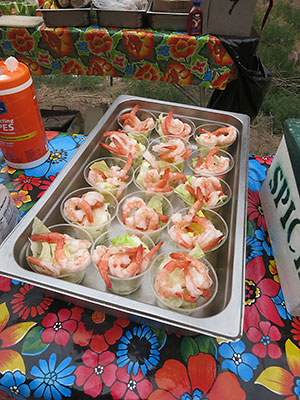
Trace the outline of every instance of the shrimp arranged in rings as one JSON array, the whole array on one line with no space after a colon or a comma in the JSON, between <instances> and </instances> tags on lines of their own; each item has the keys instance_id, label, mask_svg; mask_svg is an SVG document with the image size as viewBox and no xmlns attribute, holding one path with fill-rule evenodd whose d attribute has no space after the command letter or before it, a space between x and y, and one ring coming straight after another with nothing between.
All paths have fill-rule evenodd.
<instances>
[{"instance_id":1,"label":"shrimp arranged in rings","mask_svg":"<svg viewBox=\"0 0 300 400\"><path fill-rule=\"evenodd\" d=\"M197 195L196 194L197 188L200 188L203 198L204 203L203 206L209 207L213 207L217 205L222 201L223 201L225 196L223 190L220 179L216 177L212 176L213 177L194 177L190 180L190 184L188 183L184 184L184 188L193 196L196 202Z\"/></svg>"},{"instance_id":2,"label":"shrimp arranged in rings","mask_svg":"<svg viewBox=\"0 0 300 400\"><path fill-rule=\"evenodd\" d=\"M216 147L209 151L209 152L205 158L200 157L196 160L193 168L195 173L202 174L208 174L212 175L214 174L219 175L228 171L230 167L231 163L230 158L225 156L219 156L216 154L219 150L219 147Z\"/></svg>"},{"instance_id":3,"label":"shrimp arranged in rings","mask_svg":"<svg viewBox=\"0 0 300 400\"><path fill-rule=\"evenodd\" d=\"M98 143L106 149L120 156L127 157L131 153L133 159L137 159L140 155L140 151L138 143L136 140L128 136L128 134L120 131L111 131L104 133L103 137L109 137L112 143L108 144L103 142ZM144 146L143 147L145 150Z\"/></svg>"},{"instance_id":4,"label":"shrimp arranged in rings","mask_svg":"<svg viewBox=\"0 0 300 400\"><path fill-rule=\"evenodd\" d=\"M64 204L63 210L66 217L71 222L80 224L82 226L91 226L99 224L99 219L102 222L110 219L110 215L108 211L107 205L104 201L104 196L98 192L94 191L84 193L81 197L72 197L66 200Z\"/></svg>"},{"instance_id":5,"label":"shrimp arranged in rings","mask_svg":"<svg viewBox=\"0 0 300 400\"><path fill-rule=\"evenodd\" d=\"M171 253L169 257L158 272L156 277L154 286L157 293L161 298L170 303L176 299L179 306L186 305L186 302L192 305L196 303L200 297L210 297L210 288L213 282L209 274L208 267L202 262L184 253Z\"/></svg>"},{"instance_id":6,"label":"shrimp arranged in rings","mask_svg":"<svg viewBox=\"0 0 300 400\"><path fill-rule=\"evenodd\" d=\"M109 190L109 187L116 188L116 192L112 192L116 194L116 198L119 199L126 188L129 177L128 173L131 167L132 163L132 155L133 154L129 153L127 161L123 168L121 168L118 166L113 166L109 168L107 172L103 172L92 165L89 170L87 180L94 186L100 189Z\"/></svg>"},{"instance_id":7,"label":"shrimp arranged in rings","mask_svg":"<svg viewBox=\"0 0 300 400\"><path fill-rule=\"evenodd\" d=\"M161 130L163 135L166 136L188 137L191 133L192 129L192 127L187 123L182 122L179 118L175 118L173 117L174 113L174 111L170 111L165 117L160 116L159 120L161 120Z\"/></svg>"},{"instance_id":8,"label":"shrimp arranged in rings","mask_svg":"<svg viewBox=\"0 0 300 400\"><path fill-rule=\"evenodd\" d=\"M157 158L162 161L169 163L173 163L177 164L182 162L186 160L189 156L191 152L191 149L187 149L185 144L183 140L177 139L171 139L171 140L157 144L152 147L153 152L157 153Z\"/></svg>"},{"instance_id":9,"label":"shrimp arranged in rings","mask_svg":"<svg viewBox=\"0 0 300 400\"><path fill-rule=\"evenodd\" d=\"M155 230L159 228L159 224L160 222L164 223L168 222L169 218L168 216L165 216L157 212L152 208L147 206L147 204L140 198L136 196L132 196L125 201L122 208L123 218L123 224L132 229L136 229L145 232L151 230Z\"/></svg>"},{"instance_id":10,"label":"shrimp arranged in rings","mask_svg":"<svg viewBox=\"0 0 300 400\"><path fill-rule=\"evenodd\" d=\"M206 218L196 215L201 208L203 203L203 196L199 187L197 190L197 196L198 200L191 206L188 213L184 216L178 212L174 214L171 219L173 226L168 231L170 238L175 242L187 249L193 249L198 244L203 251L209 251L216 247L223 238L224 234L220 230L216 229L212 222Z\"/></svg>"},{"instance_id":11,"label":"shrimp arranged in rings","mask_svg":"<svg viewBox=\"0 0 300 400\"><path fill-rule=\"evenodd\" d=\"M198 131L201 134L197 137L196 141L197 139L198 144L207 147L212 147L219 146L223 147L228 146L235 142L235 141L237 137L237 130L232 126L228 126L226 127L222 127L212 132L199 128Z\"/></svg>"},{"instance_id":12,"label":"shrimp arranged in rings","mask_svg":"<svg viewBox=\"0 0 300 400\"><path fill-rule=\"evenodd\" d=\"M87 268L92 260L88 249L91 244L88 240L76 239L68 235L55 232L46 233L33 235L29 239L33 242L43 242L55 245L53 255L51 254L49 259L45 259L31 256L27 256L27 259L40 273L53 276L58 276L64 273L73 273L81 271Z\"/></svg>"},{"instance_id":13,"label":"shrimp arranged in rings","mask_svg":"<svg viewBox=\"0 0 300 400\"><path fill-rule=\"evenodd\" d=\"M175 188L170 184L181 181L186 182L186 177L183 173L175 172L171 172L169 168L158 170L160 169L150 169L145 172L143 179L143 184L146 190L149 190L153 192L160 193L165 193L172 192Z\"/></svg>"},{"instance_id":14,"label":"shrimp arranged in rings","mask_svg":"<svg viewBox=\"0 0 300 400\"><path fill-rule=\"evenodd\" d=\"M147 253L142 243L138 247L122 246L111 246L107 247L102 245L96 246L92 256L92 258L98 269L101 276L108 287L112 287L109 275L117 277L121 279L132 277L144 272L147 268L150 260L163 244L163 242L160 242L149 251Z\"/></svg>"},{"instance_id":15,"label":"shrimp arranged in rings","mask_svg":"<svg viewBox=\"0 0 300 400\"><path fill-rule=\"evenodd\" d=\"M143 121L142 121L138 118L136 114L140 107L139 105L135 105L135 107L128 113L122 114L119 118L119 120L124 120L123 128L124 132L129 133L134 133L138 132L143 133L147 133L153 129L155 125L155 120L151 117L147 118Z\"/></svg>"}]
</instances>

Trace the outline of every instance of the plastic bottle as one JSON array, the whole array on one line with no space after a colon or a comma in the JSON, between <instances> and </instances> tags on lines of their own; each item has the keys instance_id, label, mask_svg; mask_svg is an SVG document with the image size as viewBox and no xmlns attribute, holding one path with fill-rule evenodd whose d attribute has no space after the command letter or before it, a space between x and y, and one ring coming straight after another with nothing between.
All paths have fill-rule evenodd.
<instances>
[{"instance_id":1,"label":"plastic bottle","mask_svg":"<svg viewBox=\"0 0 300 400\"><path fill-rule=\"evenodd\" d=\"M193 5L189 13L188 22L188 34L191 35L195 36L203 34L202 33L203 12L201 9L201 1L199 0L193 0Z\"/></svg>"},{"instance_id":2,"label":"plastic bottle","mask_svg":"<svg viewBox=\"0 0 300 400\"><path fill-rule=\"evenodd\" d=\"M9 57L6 61L0 61L0 148L7 164L14 168L33 168L41 164L47 160L50 152L47 145L47 141L43 124L36 97L30 72L27 66L17 60L13 57Z\"/></svg>"},{"instance_id":3,"label":"plastic bottle","mask_svg":"<svg viewBox=\"0 0 300 400\"><path fill-rule=\"evenodd\" d=\"M8 190L3 184L0 184L0 244L3 242L20 220L20 215Z\"/></svg>"}]
</instances>

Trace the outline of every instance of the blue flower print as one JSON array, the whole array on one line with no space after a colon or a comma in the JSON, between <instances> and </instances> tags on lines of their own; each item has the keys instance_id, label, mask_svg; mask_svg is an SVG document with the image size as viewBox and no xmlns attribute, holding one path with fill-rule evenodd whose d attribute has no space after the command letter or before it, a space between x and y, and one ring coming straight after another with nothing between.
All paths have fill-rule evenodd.
<instances>
[{"instance_id":1,"label":"blue flower print","mask_svg":"<svg viewBox=\"0 0 300 400\"><path fill-rule=\"evenodd\" d=\"M74 366L69 366L72 357L65 358L56 368L56 354L52 353L49 358L49 363L44 359L39 360L39 369L37 366L33 366L30 373L37 378L29 383L31 391L33 389L35 398L42 397L46 400L59 400L63 397L71 397L71 389L66 386L72 386L75 380L75 375L71 375L74 371L76 367Z\"/></svg>"},{"instance_id":2,"label":"blue flower print","mask_svg":"<svg viewBox=\"0 0 300 400\"><path fill-rule=\"evenodd\" d=\"M50 153L48 160L41 165L34 168L24 170L26 175L37 177L45 176L48 179L50 175L54 176L61 171L61 170L78 149L79 145L74 139L73 137L67 136L57 136L48 142Z\"/></svg>"},{"instance_id":3,"label":"blue flower print","mask_svg":"<svg viewBox=\"0 0 300 400\"><path fill-rule=\"evenodd\" d=\"M119 367L123 367L127 365L127 373L133 372L132 373L135 377L140 369L143 375L146 375L147 371L151 369L158 364L160 358L160 354L158 349L159 345L158 338L148 326L140 326L138 327L134 327L132 331L127 331L122 337L118 346L118 350L116 354L117 358L117 363Z\"/></svg>"},{"instance_id":4,"label":"blue flower print","mask_svg":"<svg viewBox=\"0 0 300 400\"><path fill-rule=\"evenodd\" d=\"M248 262L252 259L261 256L263 252L263 248L261 244L255 237L249 236L247 234L246 245L246 262Z\"/></svg>"},{"instance_id":5,"label":"blue flower print","mask_svg":"<svg viewBox=\"0 0 300 400\"><path fill-rule=\"evenodd\" d=\"M13 374L10 370L4 374L0 380L0 387L2 390L2 386L7 389L5 391L11 396L19 400L23 400L24 398L28 398L30 394L30 390L28 385L24 383L26 379L25 375L19 371L15 371Z\"/></svg>"},{"instance_id":6,"label":"blue flower print","mask_svg":"<svg viewBox=\"0 0 300 400\"><path fill-rule=\"evenodd\" d=\"M88 48L87 42L79 42L78 45L78 49L84 52L88 52L89 51Z\"/></svg>"},{"instance_id":7,"label":"blue flower print","mask_svg":"<svg viewBox=\"0 0 300 400\"><path fill-rule=\"evenodd\" d=\"M250 381L253 376L253 372L257 367L259 363L258 358L254 355L250 353L244 353L246 347L242 340L236 341L238 342L223 343L220 345L219 350L220 355L225 359L222 363L222 369L226 369L232 372L246 382Z\"/></svg>"},{"instance_id":8,"label":"blue flower print","mask_svg":"<svg viewBox=\"0 0 300 400\"><path fill-rule=\"evenodd\" d=\"M185 394L181 396L181 400L206 400L203 397L203 392L198 389L195 389L192 394L185 393Z\"/></svg>"},{"instance_id":9,"label":"blue flower print","mask_svg":"<svg viewBox=\"0 0 300 400\"><path fill-rule=\"evenodd\" d=\"M125 72L126 74L133 75L134 71L134 69L132 65L129 65L125 67Z\"/></svg>"},{"instance_id":10,"label":"blue flower print","mask_svg":"<svg viewBox=\"0 0 300 400\"><path fill-rule=\"evenodd\" d=\"M280 289L277 296L272 298L273 301L279 314L282 319L286 320L287 318L291 320L292 318L288 311L287 311L285 303L282 292L282 289Z\"/></svg>"},{"instance_id":11,"label":"blue flower print","mask_svg":"<svg viewBox=\"0 0 300 400\"><path fill-rule=\"evenodd\" d=\"M10 42L11 41L3 41L2 45L4 50L6 50L13 51L14 50Z\"/></svg>"},{"instance_id":12,"label":"blue flower print","mask_svg":"<svg viewBox=\"0 0 300 400\"><path fill-rule=\"evenodd\" d=\"M204 74L203 79L204 82L211 82L213 78L212 75L212 71L210 70L208 72L207 70Z\"/></svg>"},{"instance_id":13,"label":"blue flower print","mask_svg":"<svg viewBox=\"0 0 300 400\"><path fill-rule=\"evenodd\" d=\"M160 46L157 52L160 56L161 55L168 57L169 55L169 46Z\"/></svg>"},{"instance_id":14,"label":"blue flower print","mask_svg":"<svg viewBox=\"0 0 300 400\"><path fill-rule=\"evenodd\" d=\"M267 233L262 226L259 230L258 228L254 233L255 238L261 241L262 246L264 251L266 252L269 257L274 255L271 247L271 244L267 235Z\"/></svg>"},{"instance_id":15,"label":"blue flower print","mask_svg":"<svg viewBox=\"0 0 300 400\"><path fill-rule=\"evenodd\" d=\"M248 188L253 192L254 191L260 191L261 185L266 175L266 168L255 159L250 159L249 162L248 184Z\"/></svg>"},{"instance_id":16,"label":"blue flower print","mask_svg":"<svg viewBox=\"0 0 300 400\"><path fill-rule=\"evenodd\" d=\"M61 66L60 65L57 61L54 61L51 63L51 67L53 71L59 71L61 70Z\"/></svg>"}]
</instances>

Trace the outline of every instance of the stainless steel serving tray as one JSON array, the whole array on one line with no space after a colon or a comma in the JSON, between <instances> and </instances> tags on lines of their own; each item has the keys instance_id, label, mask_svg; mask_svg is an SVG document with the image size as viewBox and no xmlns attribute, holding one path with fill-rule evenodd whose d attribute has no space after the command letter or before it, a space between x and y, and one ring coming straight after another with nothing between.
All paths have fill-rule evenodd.
<instances>
[{"instance_id":1,"label":"stainless steel serving tray","mask_svg":"<svg viewBox=\"0 0 300 400\"><path fill-rule=\"evenodd\" d=\"M242 335L243 325L244 300L245 238L247 193L248 161L249 117L245 115L138 97L121 95L117 98L92 131L43 196L27 214L0 247L1 273L10 278L21 280L39 287L52 296L83 306L95 309L120 317L129 318L137 322L148 324L178 333L191 335L201 333L230 340L237 340ZM62 222L59 209L62 198L72 190L87 186L83 176L83 169L92 160L108 154L99 144L104 132L118 128L117 117L126 109L131 108L138 103L142 109L149 111L157 116L162 112L167 112L172 109L177 116L184 116L192 119L196 126L203 122L220 122L234 125L239 131L238 141L228 150L234 156L235 166L226 178L232 189L232 200L220 210L229 227L229 236L225 244L208 258L217 271L219 283L219 290L214 300L197 314L185 315L155 306L155 299L147 279L144 280L142 286L133 295L119 296L108 291L95 267L90 266L82 283L79 285L36 273L30 270L25 259L25 250L34 217L40 218L48 226ZM132 191L137 190L133 185Z\"/></svg>"},{"instance_id":2,"label":"stainless steel serving tray","mask_svg":"<svg viewBox=\"0 0 300 400\"><path fill-rule=\"evenodd\" d=\"M48 27L73 27L90 26L90 16L91 8L76 8L54 9L47 9L41 8L36 10L42 13L45 25Z\"/></svg>"}]
</instances>

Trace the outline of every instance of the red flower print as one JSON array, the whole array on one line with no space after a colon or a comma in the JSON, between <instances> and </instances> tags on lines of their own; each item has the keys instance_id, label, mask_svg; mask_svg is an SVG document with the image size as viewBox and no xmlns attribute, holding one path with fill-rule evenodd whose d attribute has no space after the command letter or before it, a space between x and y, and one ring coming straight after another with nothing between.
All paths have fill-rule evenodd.
<instances>
[{"instance_id":1,"label":"red flower print","mask_svg":"<svg viewBox=\"0 0 300 400\"><path fill-rule=\"evenodd\" d=\"M33 186L39 186L41 182L40 178L33 177L27 176L23 174L21 174L16 178L14 179L13 186L15 186L15 190L17 191L21 189L25 190L26 191L31 191L33 190Z\"/></svg>"},{"instance_id":2,"label":"red flower print","mask_svg":"<svg viewBox=\"0 0 300 400\"><path fill-rule=\"evenodd\" d=\"M210 54L211 58L213 59L215 63L221 65L221 66L232 65L233 61L229 54L228 54L226 50L221 43L219 39L213 36L209 35L208 47Z\"/></svg>"},{"instance_id":3,"label":"red flower print","mask_svg":"<svg viewBox=\"0 0 300 400\"><path fill-rule=\"evenodd\" d=\"M84 365L78 366L74 373L76 377L76 384L79 386L83 386L84 393L94 398L98 397L101 393L103 388L103 383L109 387L115 382L116 378L116 372L117 366L113 364L115 356L112 352L103 350L95 351L89 349L82 355L82 361Z\"/></svg>"},{"instance_id":4,"label":"red flower print","mask_svg":"<svg viewBox=\"0 0 300 400\"><path fill-rule=\"evenodd\" d=\"M166 68L161 79L161 81L166 82L176 83L187 84L192 84L193 82L193 77L190 71L183 65L178 62L170 62Z\"/></svg>"},{"instance_id":5,"label":"red flower print","mask_svg":"<svg viewBox=\"0 0 300 400\"><path fill-rule=\"evenodd\" d=\"M150 64L148 63L146 64L135 72L133 77L139 80L142 80L157 81L159 78L158 72L156 68L155 68Z\"/></svg>"},{"instance_id":6,"label":"red flower print","mask_svg":"<svg viewBox=\"0 0 300 400\"><path fill-rule=\"evenodd\" d=\"M49 177L49 181L46 180L42 180L41 182L41 186L40 184L39 189L43 189L43 191L38 194L37 197L38 198L40 198L46 191L50 186L51 184L54 180L58 174L57 172L56 176L50 175Z\"/></svg>"},{"instance_id":7,"label":"red flower print","mask_svg":"<svg viewBox=\"0 0 300 400\"><path fill-rule=\"evenodd\" d=\"M71 336L75 331L77 327L80 320L83 309L78 307L75 307L70 310L68 309L61 309L58 314L50 313L46 315L41 324L45 328L42 332L41 336L43 343L50 343L54 341L56 344L65 346L68 342Z\"/></svg>"},{"instance_id":8,"label":"red flower print","mask_svg":"<svg viewBox=\"0 0 300 400\"><path fill-rule=\"evenodd\" d=\"M271 165L274 158L273 156L255 156L255 158L259 163L264 164Z\"/></svg>"},{"instance_id":9,"label":"red flower print","mask_svg":"<svg viewBox=\"0 0 300 400\"><path fill-rule=\"evenodd\" d=\"M298 342L298 345L300 345L300 322L299 318L295 318L297 317L293 318L291 323L293 327L293 329L291 329L291 332L293 335L294 340Z\"/></svg>"},{"instance_id":10,"label":"red flower print","mask_svg":"<svg viewBox=\"0 0 300 400\"><path fill-rule=\"evenodd\" d=\"M189 357L187 367L187 369L182 363L175 359L167 360L161 369L157 371L155 377L156 383L159 388L149 395L148 400L170 400L187 398L206 398L210 400L230 399L231 400L243 400L246 396L238 381L236 376L231 372L223 372L217 375L217 371L215 358L209 354L199 353L198 355Z\"/></svg>"},{"instance_id":11,"label":"red flower print","mask_svg":"<svg viewBox=\"0 0 300 400\"><path fill-rule=\"evenodd\" d=\"M197 41L195 38L188 35L181 35L175 34L177 35L171 35L167 42L169 46L170 52L173 58L175 59L179 59L181 58L186 59L186 58L191 56L195 53L197 46Z\"/></svg>"},{"instance_id":12,"label":"red flower print","mask_svg":"<svg viewBox=\"0 0 300 400\"><path fill-rule=\"evenodd\" d=\"M23 28L11 28L13 29L9 29L7 34L7 38L11 43L12 47L17 50L18 53L28 53L32 50L34 49L34 40L32 36Z\"/></svg>"},{"instance_id":13,"label":"red flower print","mask_svg":"<svg viewBox=\"0 0 300 400\"><path fill-rule=\"evenodd\" d=\"M70 61L66 62L62 69L62 73L64 74L77 75L82 75L85 73L83 65L81 63L74 60L68 60Z\"/></svg>"},{"instance_id":14,"label":"red flower print","mask_svg":"<svg viewBox=\"0 0 300 400\"><path fill-rule=\"evenodd\" d=\"M18 56L18 61L21 62L22 62L28 66L32 75L44 75L44 72L42 68L38 63L27 57L23 56Z\"/></svg>"},{"instance_id":15,"label":"red flower print","mask_svg":"<svg viewBox=\"0 0 300 400\"><path fill-rule=\"evenodd\" d=\"M31 197L28 193L27 191L21 190L18 192L12 192L10 193L12 197L17 208L19 208L25 203L31 202L32 201Z\"/></svg>"},{"instance_id":16,"label":"red flower print","mask_svg":"<svg viewBox=\"0 0 300 400\"><path fill-rule=\"evenodd\" d=\"M11 280L8 278L0 276L0 291L7 292L9 292L11 288Z\"/></svg>"},{"instance_id":17,"label":"red flower print","mask_svg":"<svg viewBox=\"0 0 300 400\"><path fill-rule=\"evenodd\" d=\"M42 35L43 40L52 52L53 51L56 55L63 57L70 54L73 48L72 37L68 29L63 27L53 28L50 29L46 27L42 27L40 31Z\"/></svg>"},{"instance_id":18,"label":"red flower print","mask_svg":"<svg viewBox=\"0 0 300 400\"><path fill-rule=\"evenodd\" d=\"M12 308L13 312L18 314L23 320L28 318L29 316L34 318L38 315L42 315L49 307L53 301L53 299L44 295L40 290L36 288L32 285L25 283L23 287L20 288L19 292L15 294L13 299L11 300Z\"/></svg>"},{"instance_id":19,"label":"red flower print","mask_svg":"<svg viewBox=\"0 0 300 400\"><path fill-rule=\"evenodd\" d=\"M153 52L154 46L154 36L152 32L143 31L129 30L122 30L122 42L125 48L127 53L135 59L142 60L146 58L150 57Z\"/></svg>"},{"instance_id":20,"label":"red flower print","mask_svg":"<svg viewBox=\"0 0 300 400\"><path fill-rule=\"evenodd\" d=\"M261 358L266 357L267 353L271 358L276 359L280 358L282 353L279 346L270 342L279 341L281 338L281 334L278 328L270 323L269 321L260 321L258 327L259 328L254 327L250 327L247 332L247 336L249 340L256 343L252 348L252 353Z\"/></svg>"},{"instance_id":21,"label":"red flower print","mask_svg":"<svg viewBox=\"0 0 300 400\"><path fill-rule=\"evenodd\" d=\"M101 331L105 333L101 336L103 341L108 345L115 344L118 339L120 339L123 333L123 328L127 327L130 323L128 320L120 319L113 320L112 317L108 318L105 318L105 314L102 314L100 319L98 314L93 313L91 318L93 323L97 325L100 323L102 324ZM93 343L99 335L92 336L94 330L87 330L85 326L85 321L81 320L76 331L73 336L73 342L82 346L86 346L90 344L93 348ZM90 320L86 321L87 325L90 325L91 321ZM86 317L87 313L83 316Z\"/></svg>"},{"instance_id":22,"label":"red flower print","mask_svg":"<svg viewBox=\"0 0 300 400\"><path fill-rule=\"evenodd\" d=\"M260 229L261 225L266 232L267 228L264 216L263 209L261 205L260 199L258 191L252 191L248 189L248 201L247 214L248 218L250 221L256 219L257 219L257 225Z\"/></svg>"},{"instance_id":23,"label":"red flower print","mask_svg":"<svg viewBox=\"0 0 300 400\"><path fill-rule=\"evenodd\" d=\"M111 394L114 400L115 399L132 400L147 399L152 390L152 384L149 380L145 379L143 374L139 371L137 375L133 377L126 372L127 367L117 369L117 381L113 385L111 389Z\"/></svg>"},{"instance_id":24,"label":"red flower print","mask_svg":"<svg viewBox=\"0 0 300 400\"><path fill-rule=\"evenodd\" d=\"M280 288L280 285L272 279L264 278L266 271L262 257L256 257L249 261L246 266L246 279L245 302L244 330L246 333L251 326L258 327L260 320L259 312L268 320L280 326L284 325L271 298L276 296Z\"/></svg>"}]
</instances>

